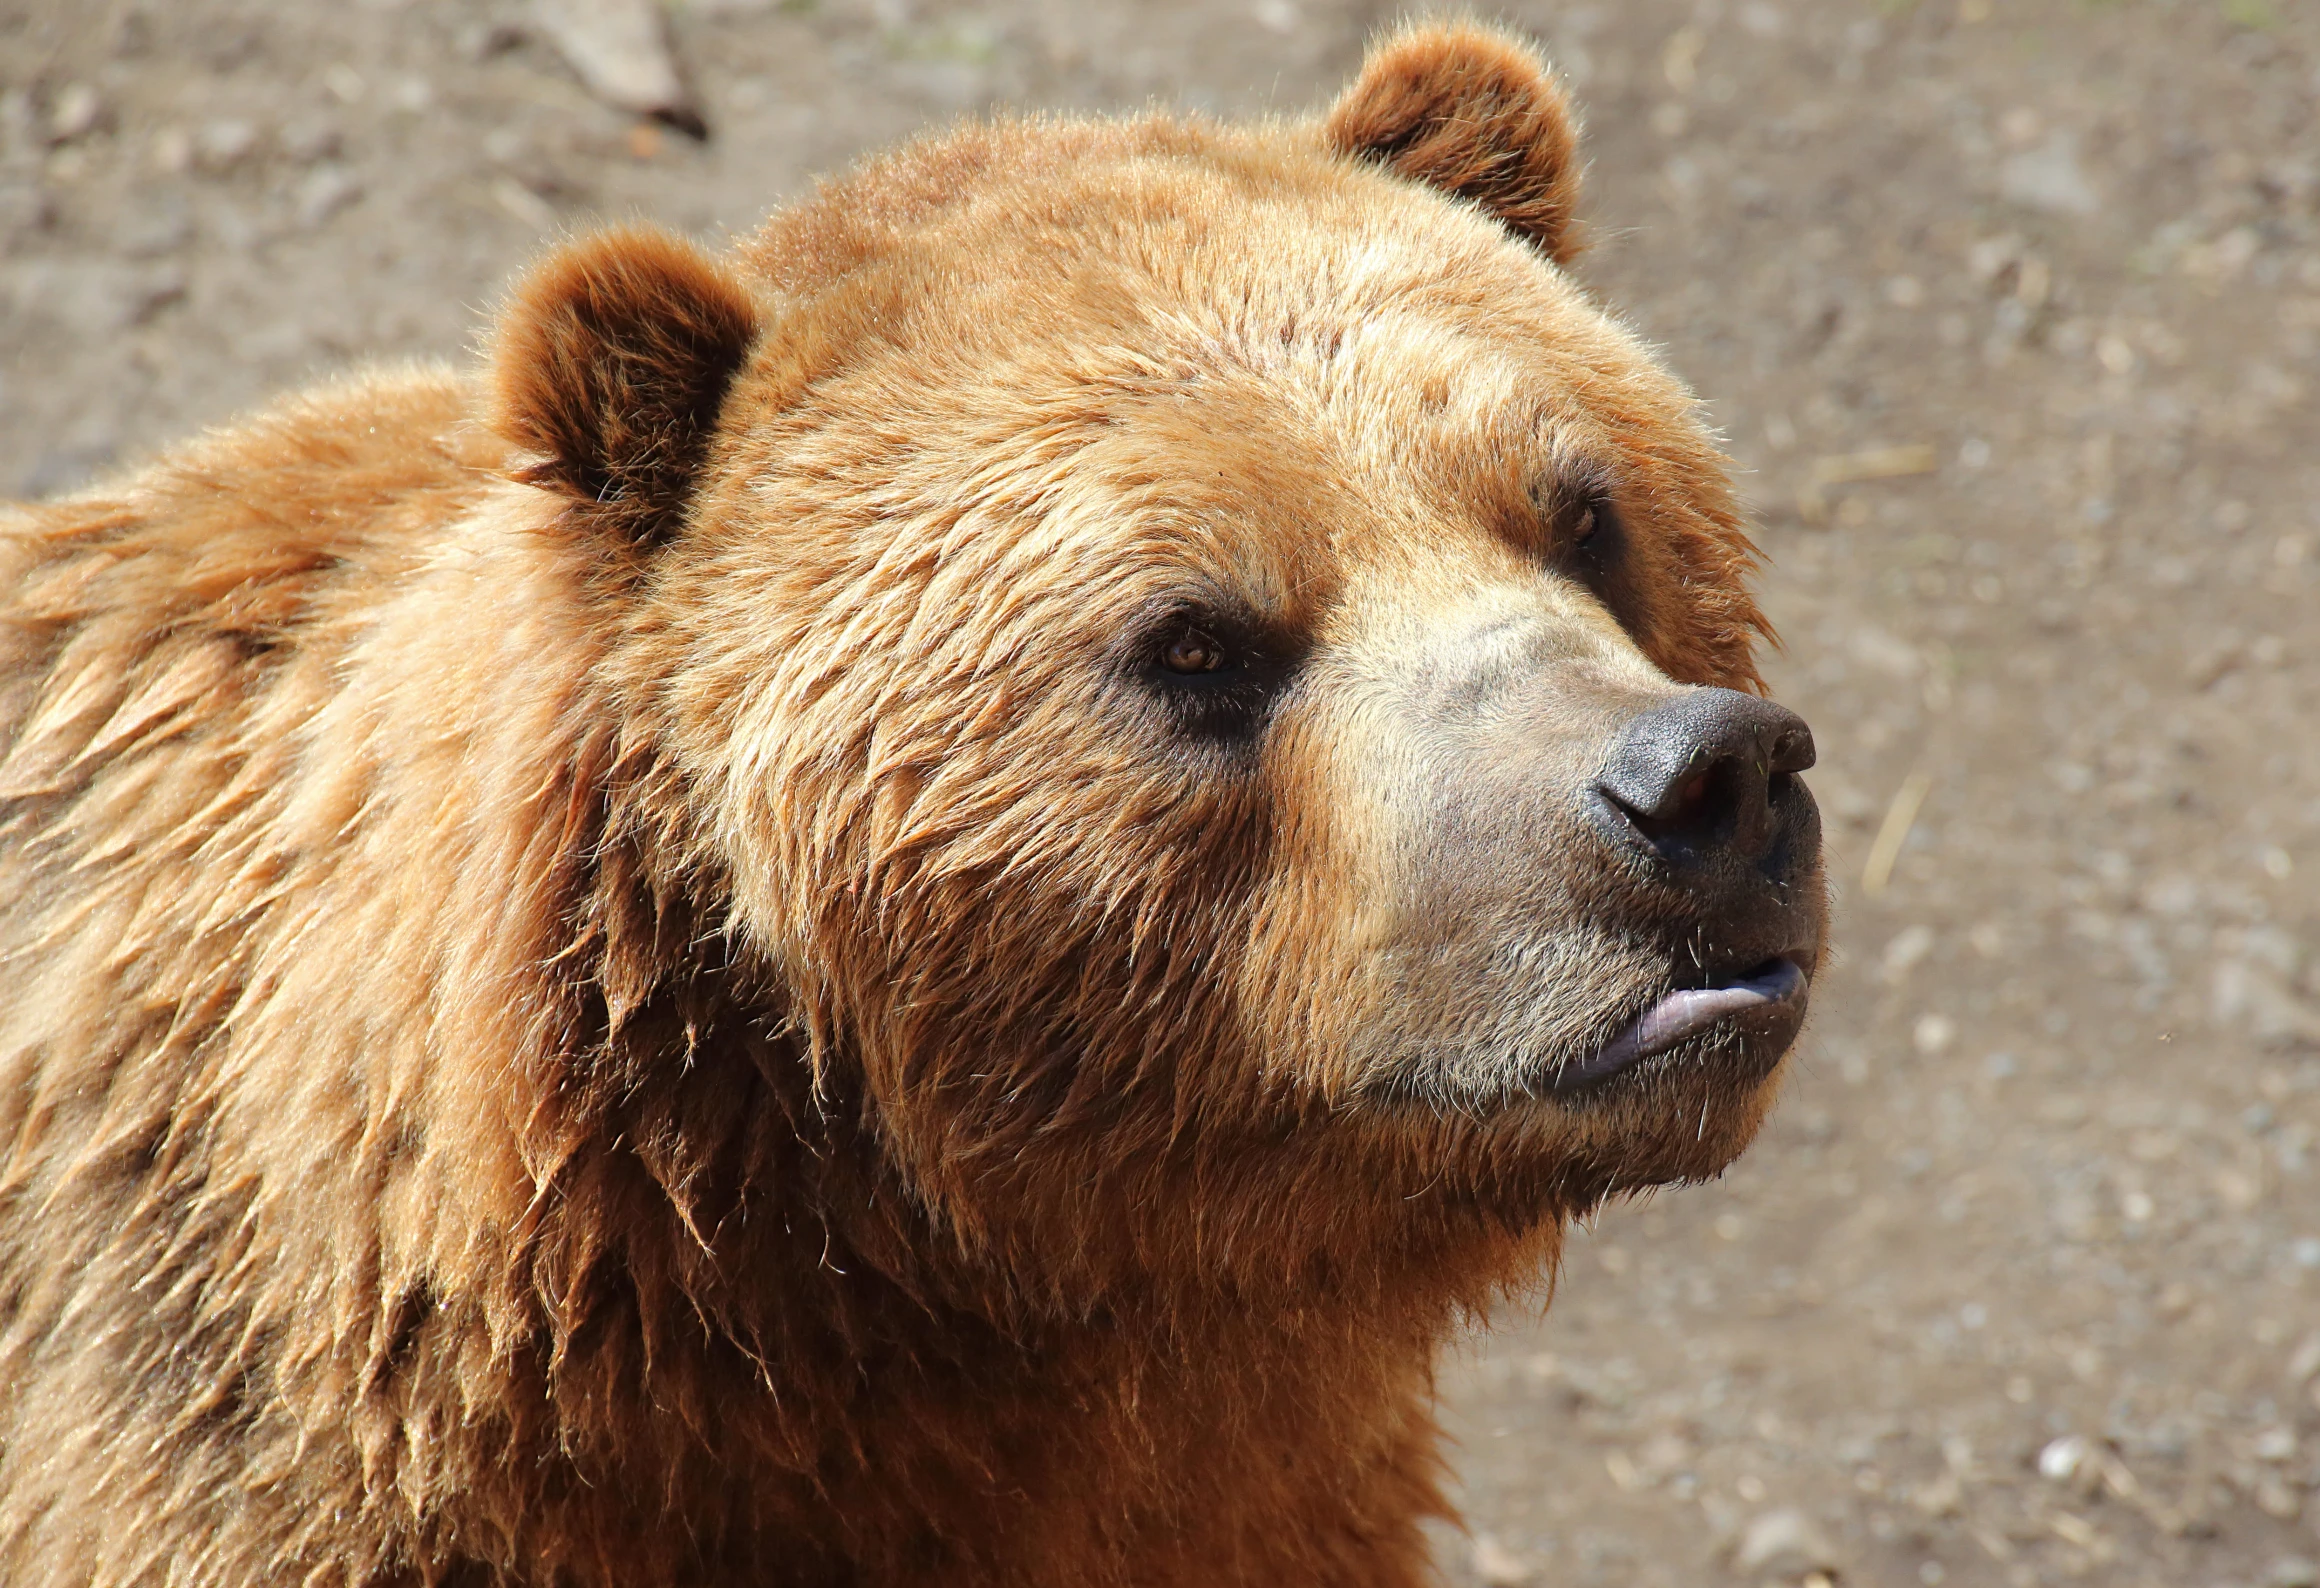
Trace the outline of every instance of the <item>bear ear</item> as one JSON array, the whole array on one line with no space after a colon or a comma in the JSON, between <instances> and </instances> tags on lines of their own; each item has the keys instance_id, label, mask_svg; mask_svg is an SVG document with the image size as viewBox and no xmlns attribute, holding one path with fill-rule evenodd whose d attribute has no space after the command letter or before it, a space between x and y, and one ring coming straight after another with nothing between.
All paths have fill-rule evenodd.
<instances>
[{"instance_id":1,"label":"bear ear","mask_svg":"<svg viewBox=\"0 0 2320 1588\"><path fill-rule=\"evenodd\" d=\"M1474 23L1412 25L1373 47L1357 80L1339 97L1324 127L1331 148L1474 202L1556 261L1566 265L1583 246L1575 216L1581 176L1576 113L1542 57L1513 35Z\"/></svg>"},{"instance_id":2,"label":"bear ear","mask_svg":"<svg viewBox=\"0 0 2320 1588\"><path fill-rule=\"evenodd\" d=\"M750 351L757 332L756 306L742 281L686 240L657 228L629 227L601 233L563 247L536 267L515 292L501 319L491 358L496 431L535 458L517 477L577 499L587 514L627 546L647 547L674 527L702 465L728 388Z\"/></svg>"}]
</instances>

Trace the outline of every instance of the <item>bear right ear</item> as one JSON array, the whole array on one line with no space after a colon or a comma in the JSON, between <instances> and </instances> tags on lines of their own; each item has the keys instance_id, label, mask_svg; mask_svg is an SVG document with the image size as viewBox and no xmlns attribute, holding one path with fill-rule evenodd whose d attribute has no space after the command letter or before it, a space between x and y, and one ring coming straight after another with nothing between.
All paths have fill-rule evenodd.
<instances>
[{"instance_id":1,"label":"bear right ear","mask_svg":"<svg viewBox=\"0 0 2320 1588\"><path fill-rule=\"evenodd\" d=\"M1326 119L1325 135L1336 152L1368 161L1475 203L1559 264L1568 264L1583 246L1575 216L1580 184L1577 119L1566 95L1541 57L1514 35L1473 23L1413 25L1372 48L1358 79L1342 94Z\"/></svg>"},{"instance_id":2,"label":"bear right ear","mask_svg":"<svg viewBox=\"0 0 2320 1588\"><path fill-rule=\"evenodd\" d=\"M629 226L582 239L551 254L518 288L503 314L491 355L495 430L534 458L517 477L569 496L626 549L648 547L674 528L704 462L724 397L757 337L756 305L740 279L681 237L656 229Z\"/></svg>"}]
</instances>

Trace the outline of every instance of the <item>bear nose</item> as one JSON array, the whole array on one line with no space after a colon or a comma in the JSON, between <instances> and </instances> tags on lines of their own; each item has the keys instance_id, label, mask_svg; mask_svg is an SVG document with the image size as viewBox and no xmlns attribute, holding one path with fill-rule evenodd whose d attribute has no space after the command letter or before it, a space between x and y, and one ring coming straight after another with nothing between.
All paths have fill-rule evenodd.
<instances>
[{"instance_id":1,"label":"bear nose","mask_svg":"<svg viewBox=\"0 0 2320 1588\"><path fill-rule=\"evenodd\" d=\"M1699 863L1723 852L1750 864L1765 861L1778 839L1778 811L1793 775L1814 765L1815 747L1809 726L1794 713L1771 702L1730 689L1697 688L1630 721L1617 738L1594 788L1669 861Z\"/></svg>"}]
</instances>

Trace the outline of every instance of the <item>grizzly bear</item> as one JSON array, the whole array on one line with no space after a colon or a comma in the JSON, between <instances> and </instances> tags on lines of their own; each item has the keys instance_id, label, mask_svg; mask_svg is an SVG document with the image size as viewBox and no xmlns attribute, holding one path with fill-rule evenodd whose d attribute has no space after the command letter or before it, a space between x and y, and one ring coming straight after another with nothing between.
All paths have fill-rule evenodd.
<instances>
[{"instance_id":1,"label":"grizzly bear","mask_svg":"<svg viewBox=\"0 0 2320 1588\"><path fill-rule=\"evenodd\" d=\"M1571 277L1579 164L1566 98L1527 46L1476 26L1424 26L1386 40L1330 111L1306 122L994 120L931 138L826 186L723 256L646 228L580 238L545 260L501 309L483 372L384 371L304 394L79 495L0 518L0 1577L20 1585L1409 1585L1427 1572L1420 1521L1440 1511L1431 1357L1458 1323L1552 1270L1564 1224L1616 1192L1717 1174L1768 1109L1822 951L1824 909L1805 724L1761 697L1750 543L1695 402Z\"/></svg>"}]
</instances>

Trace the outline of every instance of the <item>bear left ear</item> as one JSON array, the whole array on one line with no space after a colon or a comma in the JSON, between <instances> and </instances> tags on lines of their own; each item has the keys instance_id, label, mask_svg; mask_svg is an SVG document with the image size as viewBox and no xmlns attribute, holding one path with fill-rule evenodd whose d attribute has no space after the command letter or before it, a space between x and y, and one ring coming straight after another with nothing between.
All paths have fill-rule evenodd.
<instances>
[{"instance_id":1,"label":"bear left ear","mask_svg":"<svg viewBox=\"0 0 2320 1588\"><path fill-rule=\"evenodd\" d=\"M1358 79L1339 97L1324 125L1330 147L1474 202L1561 265L1570 262L1583 246L1575 216L1581 176L1576 113L1543 59L1518 37L1476 23L1414 25L1372 48Z\"/></svg>"},{"instance_id":2,"label":"bear left ear","mask_svg":"<svg viewBox=\"0 0 2320 1588\"><path fill-rule=\"evenodd\" d=\"M582 239L551 254L518 288L503 315L491 356L497 432L535 457L518 478L571 496L624 547L648 547L674 527L706 456L724 397L757 337L756 308L739 278L683 238L657 229L629 226Z\"/></svg>"}]
</instances>

